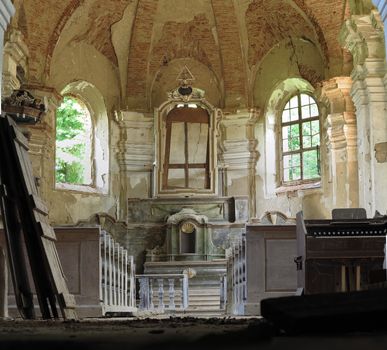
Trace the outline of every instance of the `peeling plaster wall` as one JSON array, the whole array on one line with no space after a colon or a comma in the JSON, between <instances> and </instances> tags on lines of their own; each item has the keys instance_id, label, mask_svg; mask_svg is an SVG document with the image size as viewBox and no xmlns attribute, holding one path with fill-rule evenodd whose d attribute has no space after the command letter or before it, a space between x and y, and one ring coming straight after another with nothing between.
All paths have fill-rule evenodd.
<instances>
[{"instance_id":1,"label":"peeling plaster wall","mask_svg":"<svg viewBox=\"0 0 387 350\"><path fill-rule=\"evenodd\" d=\"M114 150L119 139L119 130L114 119L114 110L118 109L120 98L120 86L117 68L112 65L108 58L88 43L71 39L82 24L81 19L76 16L67 24L69 28L61 36L53 55L48 84L58 91L66 92L65 87L76 81L84 81L94 86L101 98L96 98L91 91L85 92L78 91L94 115L102 114L106 116L96 124L95 142L100 144L96 150L102 158L108 160L108 164L102 164L102 168L96 171L100 174L97 178L97 189L96 193L77 191L52 190L47 199L50 209L50 220L55 224L74 224L81 220L88 220L94 213L105 212L117 218L119 207L120 179L118 166L115 157ZM101 142L107 143L103 148ZM54 134L51 142L55 142ZM51 169L54 173L54 164ZM73 90L72 94L78 92ZM97 163L97 167L101 165Z\"/></svg>"},{"instance_id":2,"label":"peeling plaster wall","mask_svg":"<svg viewBox=\"0 0 387 350\"><path fill-rule=\"evenodd\" d=\"M322 183L320 189L307 189L275 193L279 185L277 130L278 114L286 99L299 90L315 93L321 83L352 68L352 59L349 52L341 50L338 35L344 20L350 16L350 5L356 16L370 10L369 1L362 7L358 1L274 0L199 0L194 2L187 0L112 0L68 1L52 6L54 2L50 0L49 20L36 16L44 6L43 1L35 6L30 1L23 6L20 1L15 1L19 10L14 21L23 35L31 53L29 60L31 80L59 91L75 81L85 81L93 85L103 97L102 103L90 102L90 106L106 114L106 124L100 126L96 141L109 138L109 174L106 188L100 193L84 193L55 191L46 184L44 191L52 208L51 219L56 223L72 223L86 219L97 212L105 211L116 218L125 219L127 198L148 198L152 193L152 174L154 158L154 110L167 100L167 92L178 86L176 78L182 67L187 65L196 78L194 86L205 91L206 100L220 110L218 142L218 166L224 176L221 191L224 195L249 195L252 217L259 217L267 210L278 210L292 216L302 208L307 218L327 216L335 202L331 178L333 162L341 163L334 169L338 175L348 172L346 159L339 154L336 161L329 157L329 150L322 144ZM47 120L47 154L44 159L36 151L34 169L41 173L53 168L54 140L53 120ZM327 137L326 120L328 113L325 109L322 124L322 140ZM380 120L374 123L376 129L381 129L381 136L377 138L378 144L385 142L384 128L378 128ZM54 175L53 170L44 174L50 179ZM383 113L379 106L375 111Z\"/></svg>"}]
</instances>

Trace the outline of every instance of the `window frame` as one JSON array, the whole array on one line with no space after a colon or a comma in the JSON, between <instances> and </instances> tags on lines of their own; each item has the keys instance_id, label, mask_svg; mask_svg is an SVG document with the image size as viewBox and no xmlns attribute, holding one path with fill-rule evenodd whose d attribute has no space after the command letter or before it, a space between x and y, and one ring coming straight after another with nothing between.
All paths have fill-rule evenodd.
<instances>
[{"instance_id":1,"label":"window frame","mask_svg":"<svg viewBox=\"0 0 387 350\"><path fill-rule=\"evenodd\" d=\"M209 163L209 150L210 136L208 132L206 150L206 163L189 163L189 145L188 124L192 124L196 123L201 124L207 124L208 130L210 130L210 116L207 110L199 106L196 108L189 107L189 104L185 104L181 107L177 106L168 113L166 117L166 125L165 148L163 163L163 173L162 190L177 189L184 189L188 190L203 189L209 189L210 184ZM172 135L172 127L174 122L180 122L184 123L184 163L170 163ZM190 169L205 169L204 186L203 188L194 188L189 186L190 174L189 176ZM169 179L169 170L173 169L184 169L184 177L185 187L174 187L168 185Z\"/></svg>"},{"instance_id":2,"label":"window frame","mask_svg":"<svg viewBox=\"0 0 387 350\"><path fill-rule=\"evenodd\" d=\"M91 182L87 183L80 183L58 182L56 180L56 172L57 150L56 133L57 135L56 122L56 114L55 117L55 140L54 169L54 181L56 190L71 190L79 192L83 192L87 193L92 192L97 192L95 168L95 121L93 117L93 113L91 108L87 101L83 97L70 92L62 95L63 99L67 97L72 99L76 101L81 107L87 111L88 116L90 120L90 129L89 133L90 143L89 161L88 162L90 177Z\"/></svg>"},{"instance_id":3,"label":"window frame","mask_svg":"<svg viewBox=\"0 0 387 350\"><path fill-rule=\"evenodd\" d=\"M290 186L315 183L321 180L321 127L321 112L317 100L311 93L303 91L299 91L291 95L285 101L280 110L279 121L280 119L279 128L279 138L278 138L280 153L280 160L279 164L280 170L280 182L281 186L289 187ZM293 151L284 151L283 127L290 126L293 125L299 125L299 133L300 149ZM307 122L310 122L318 120L319 130L319 143L317 146L303 147L303 130L302 125ZM300 179L286 181L285 178L284 157L292 154L300 154ZM311 151L316 149L317 155L317 166L319 177L304 179L304 173L303 154L308 151ZM302 119L302 110L301 95L307 95L313 100L317 107L318 111L318 116ZM283 122L283 113L286 106L296 95L297 97L298 120Z\"/></svg>"},{"instance_id":4,"label":"window frame","mask_svg":"<svg viewBox=\"0 0 387 350\"><path fill-rule=\"evenodd\" d=\"M218 191L217 147L217 129L219 125L219 121L220 115L217 109L213 106L203 97L197 98L192 98L187 101L179 97L172 96L169 100L165 101L159 108L155 108L154 114L155 120L155 127L154 131L155 139L155 158L153 172L153 186L152 197L174 197L179 196L183 197L192 196L210 196L217 195ZM175 188L167 189L163 188L164 164L165 154L166 124L166 118L170 111L179 105L186 104L195 104L199 107L207 111L209 117L208 132L208 175L209 183L208 188Z\"/></svg>"}]
</instances>

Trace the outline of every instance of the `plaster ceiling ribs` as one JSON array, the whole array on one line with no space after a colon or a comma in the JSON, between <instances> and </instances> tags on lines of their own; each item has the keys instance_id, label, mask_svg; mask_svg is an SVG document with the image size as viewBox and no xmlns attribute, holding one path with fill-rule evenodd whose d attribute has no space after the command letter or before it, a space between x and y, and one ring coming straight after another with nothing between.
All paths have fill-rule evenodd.
<instances>
[{"instance_id":1,"label":"plaster ceiling ribs","mask_svg":"<svg viewBox=\"0 0 387 350\"><path fill-rule=\"evenodd\" d=\"M339 1L335 0L324 0L323 2L320 0L303 0L309 10L304 9L310 13L310 17L316 29L316 31L320 39L320 43L325 39L326 47L325 45L326 55L330 58L342 58L342 48L338 39L341 28L345 20L351 16L349 4L346 0ZM321 43L323 50L324 46ZM302 0L295 0L298 1Z\"/></svg>"},{"instance_id":2,"label":"plaster ceiling ribs","mask_svg":"<svg viewBox=\"0 0 387 350\"><path fill-rule=\"evenodd\" d=\"M82 34L74 38L75 41L83 41L93 46L109 60L113 65L118 66L118 62L114 47L112 43L112 36L111 29L112 25L122 19L125 8L129 5L132 0L96 0L94 5L90 9L87 22L86 31Z\"/></svg>"},{"instance_id":3,"label":"plaster ceiling ribs","mask_svg":"<svg viewBox=\"0 0 387 350\"><path fill-rule=\"evenodd\" d=\"M55 28L52 34L48 44L46 62L45 60L44 76L48 76L50 68L51 61L55 47L59 39L60 35L68 20L72 16L75 11L81 4L82 0L72 0L65 10L57 23Z\"/></svg>"},{"instance_id":4,"label":"plaster ceiling ribs","mask_svg":"<svg viewBox=\"0 0 387 350\"><path fill-rule=\"evenodd\" d=\"M95 2L88 12L87 18L85 20L85 30L72 39L76 42L83 41L93 46L106 57L110 62L116 66L118 65L117 59L111 38L111 29L112 25L121 19L125 8L132 0L96 0ZM48 54L44 72L46 77L49 73L51 60L55 47L66 24L78 7L82 4L82 0L73 0L71 2L64 12L53 33L50 40Z\"/></svg>"},{"instance_id":5,"label":"plaster ceiling ribs","mask_svg":"<svg viewBox=\"0 0 387 350\"><path fill-rule=\"evenodd\" d=\"M127 89L128 105L131 108L143 109L146 104L148 65L148 59L150 54L152 34L155 16L158 6L158 0L140 0L138 4L135 17L130 45L128 61Z\"/></svg>"},{"instance_id":6,"label":"plaster ceiling ribs","mask_svg":"<svg viewBox=\"0 0 387 350\"><path fill-rule=\"evenodd\" d=\"M241 108L246 107L248 98L247 89L247 79L246 66L242 54L242 48L240 40L240 36L239 27L235 10L234 5L232 0L212 0L212 5L218 34L223 71L223 75L225 95L225 108L237 107Z\"/></svg>"},{"instance_id":7,"label":"plaster ceiling ribs","mask_svg":"<svg viewBox=\"0 0 387 350\"><path fill-rule=\"evenodd\" d=\"M27 23L29 31L26 41L29 51L29 80L33 83L41 83L48 51L49 42L50 37L65 11L69 2L52 0L50 1L24 1L25 12L27 15Z\"/></svg>"}]
</instances>

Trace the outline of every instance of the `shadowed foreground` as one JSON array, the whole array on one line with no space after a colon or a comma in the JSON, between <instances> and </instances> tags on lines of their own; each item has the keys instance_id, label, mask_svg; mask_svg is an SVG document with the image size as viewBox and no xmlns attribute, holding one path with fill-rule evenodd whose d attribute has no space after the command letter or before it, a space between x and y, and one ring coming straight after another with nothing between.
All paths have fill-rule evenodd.
<instances>
[{"instance_id":1,"label":"shadowed foreground","mask_svg":"<svg viewBox=\"0 0 387 350\"><path fill-rule=\"evenodd\" d=\"M334 334L311 334L291 337L283 335L280 331L276 331L265 321L261 319L223 319L166 318L162 319L112 319L84 320L79 322L43 321L0 321L0 349L4 350L13 349L38 349L71 350L80 349L84 350L121 349L215 349L300 349L329 350L345 348L358 349L385 349L387 342L387 333L383 330L360 333Z\"/></svg>"}]
</instances>

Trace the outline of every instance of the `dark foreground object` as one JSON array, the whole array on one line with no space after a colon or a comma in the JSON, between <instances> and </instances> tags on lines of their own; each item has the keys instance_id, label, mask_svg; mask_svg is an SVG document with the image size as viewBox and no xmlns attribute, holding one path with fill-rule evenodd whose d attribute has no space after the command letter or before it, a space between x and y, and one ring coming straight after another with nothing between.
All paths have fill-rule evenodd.
<instances>
[{"instance_id":1,"label":"dark foreground object","mask_svg":"<svg viewBox=\"0 0 387 350\"><path fill-rule=\"evenodd\" d=\"M344 293L321 294L301 296L276 298L266 299L261 302L261 310L262 316L272 323L276 328L284 331L289 334L315 333L328 332L340 333L352 331L366 331L387 329L387 288L374 290Z\"/></svg>"}]
</instances>

